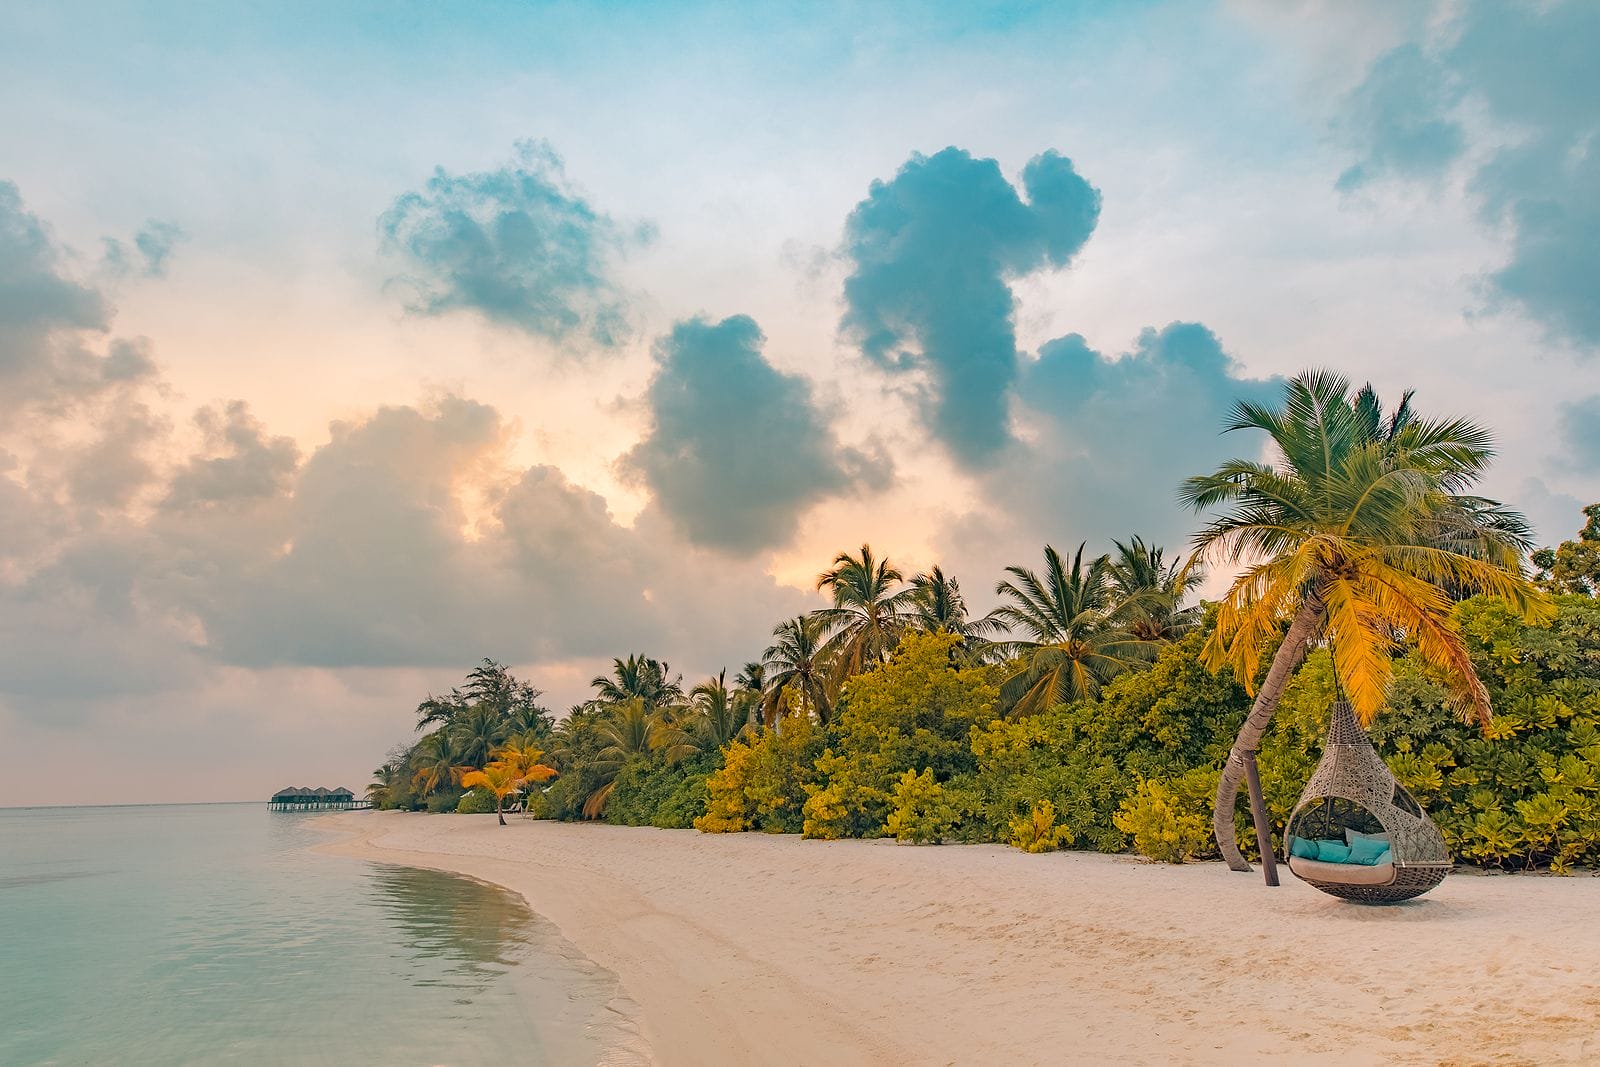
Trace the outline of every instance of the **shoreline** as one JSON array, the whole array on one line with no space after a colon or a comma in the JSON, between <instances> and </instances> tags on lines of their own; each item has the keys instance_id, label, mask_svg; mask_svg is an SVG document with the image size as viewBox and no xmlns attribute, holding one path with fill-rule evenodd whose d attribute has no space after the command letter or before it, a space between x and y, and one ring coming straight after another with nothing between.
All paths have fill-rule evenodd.
<instances>
[{"instance_id":1,"label":"shoreline","mask_svg":"<svg viewBox=\"0 0 1600 1067\"><path fill-rule=\"evenodd\" d=\"M1588 1063L1600 1057L1600 988L1590 978L1600 949L1600 880L1458 876L1409 906L1369 908L1328 899L1288 875L1277 890L1212 863L1172 867L1121 856L1068 852L1032 856L999 845L901 846L891 841L803 841L791 836L729 835L513 819L502 829L491 816L352 812L323 815L320 826L347 835L316 851L466 874L516 892L592 962L616 974L644 1042L663 1065L738 1063L835 1064L1011 1062L1228 1063L1273 1054L1311 1063Z\"/></svg>"}]
</instances>

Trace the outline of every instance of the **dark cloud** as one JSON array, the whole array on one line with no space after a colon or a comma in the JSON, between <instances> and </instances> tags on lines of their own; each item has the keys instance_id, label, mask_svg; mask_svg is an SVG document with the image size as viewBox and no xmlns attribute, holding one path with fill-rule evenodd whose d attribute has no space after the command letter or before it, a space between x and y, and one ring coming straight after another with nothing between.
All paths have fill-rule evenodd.
<instances>
[{"instance_id":1,"label":"dark cloud","mask_svg":"<svg viewBox=\"0 0 1600 1067\"><path fill-rule=\"evenodd\" d=\"M1050 341L1021 371L1018 386L1018 423L1027 440L1013 446L984 482L992 513L1006 516L1040 543L1069 544L1085 539L1102 546L1135 533L1178 550L1195 521L1175 500L1182 479L1211 469L1228 457L1253 454L1261 442L1220 433L1226 416L1238 400L1274 401L1281 393L1282 379L1254 379L1243 374L1210 330L1196 323L1173 323L1160 330L1145 329L1132 351L1117 358L1093 350L1077 334Z\"/></svg>"},{"instance_id":2,"label":"dark cloud","mask_svg":"<svg viewBox=\"0 0 1600 1067\"><path fill-rule=\"evenodd\" d=\"M762 356L763 334L748 316L734 316L714 324L702 318L681 322L655 344L656 372L644 396L651 420L647 435L622 461L623 470L649 488L656 506L695 543L744 554L789 542L800 514L818 501L862 484L883 488L891 476L887 460L840 446L825 415L817 406L805 379L778 371Z\"/></svg>"},{"instance_id":3,"label":"dark cloud","mask_svg":"<svg viewBox=\"0 0 1600 1067\"><path fill-rule=\"evenodd\" d=\"M978 159L952 146L932 156L914 155L889 182L876 181L846 221L845 250L853 269L845 284L846 311L841 328L875 364L896 371L924 371L928 384L918 403L924 421L959 462L972 467L990 463L1010 440L1006 404L1018 367L1010 280L1047 266L1064 267L1092 233L1098 218L1101 197L1064 156L1049 151L1033 159L1022 172L1023 200L992 159Z\"/></svg>"},{"instance_id":4,"label":"dark cloud","mask_svg":"<svg viewBox=\"0 0 1600 1067\"><path fill-rule=\"evenodd\" d=\"M1485 279L1488 295L1517 304L1559 336L1584 346L1600 345L1600 103L1600 65L1594 58L1600 39L1600 5L1583 0L1537 5L1478 1L1465 4L1432 47L1406 44L1380 58L1350 101L1350 115L1343 124L1363 155L1339 180L1347 188L1385 176L1429 177L1464 155L1479 160L1469 182L1485 223L1509 235L1509 259ZM1476 141L1485 151L1476 155L1463 151Z\"/></svg>"},{"instance_id":5,"label":"dark cloud","mask_svg":"<svg viewBox=\"0 0 1600 1067\"><path fill-rule=\"evenodd\" d=\"M648 236L646 231L625 232L569 187L560 159L546 142L519 142L513 162L497 170L455 176L438 168L422 190L405 194L379 219L383 247L403 260L409 270L392 281L407 291L411 311L434 315L458 309L474 310L490 320L557 342L584 336L605 347L621 342L627 333L626 301L612 278L612 263L623 250Z\"/></svg>"},{"instance_id":6,"label":"dark cloud","mask_svg":"<svg viewBox=\"0 0 1600 1067\"><path fill-rule=\"evenodd\" d=\"M1600 470L1600 394L1561 405L1559 419L1560 438L1564 449L1563 461L1566 465L1578 470L1589 472Z\"/></svg>"},{"instance_id":7,"label":"dark cloud","mask_svg":"<svg viewBox=\"0 0 1600 1067\"><path fill-rule=\"evenodd\" d=\"M269 436L244 401L235 400L223 405L201 408L193 418L203 437L206 451L191 457L173 473L163 506L172 509L227 505L281 495L287 488L299 461L299 450L293 439L285 436Z\"/></svg>"}]
</instances>

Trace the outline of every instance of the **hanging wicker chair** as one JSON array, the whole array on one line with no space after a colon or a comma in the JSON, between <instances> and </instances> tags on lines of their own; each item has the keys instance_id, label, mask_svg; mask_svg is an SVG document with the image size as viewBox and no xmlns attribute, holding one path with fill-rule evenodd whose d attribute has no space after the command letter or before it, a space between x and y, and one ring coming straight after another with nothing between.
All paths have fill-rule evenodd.
<instances>
[{"instance_id":1,"label":"hanging wicker chair","mask_svg":"<svg viewBox=\"0 0 1600 1067\"><path fill-rule=\"evenodd\" d=\"M1333 705L1326 747L1318 765L1287 822L1284 836L1287 865L1297 877L1323 892L1354 901L1375 904L1399 902L1425 893L1440 884L1453 866L1440 831L1393 776L1357 722L1348 701L1337 699ZM1294 839L1344 839L1351 835L1385 838L1391 861L1373 866L1324 862L1294 855L1290 850Z\"/></svg>"}]
</instances>

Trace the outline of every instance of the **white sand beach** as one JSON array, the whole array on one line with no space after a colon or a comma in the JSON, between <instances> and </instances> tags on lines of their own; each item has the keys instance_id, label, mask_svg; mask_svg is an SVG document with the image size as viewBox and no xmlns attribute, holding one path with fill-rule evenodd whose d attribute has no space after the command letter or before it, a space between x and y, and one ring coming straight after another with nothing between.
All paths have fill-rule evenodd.
<instances>
[{"instance_id":1,"label":"white sand beach","mask_svg":"<svg viewBox=\"0 0 1600 1067\"><path fill-rule=\"evenodd\" d=\"M1233 1063L1271 1055L1296 1063L1600 1063L1600 879L1456 875L1422 900L1398 907L1361 907L1327 897L1292 879L1277 889L1214 864L1173 867L1094 853L1025 854L1002 846L911 847L884 841L813 842L789 836L728 835L512 819L504 829L490 816L347 813L325 822L352 835L325 846L331 852L457 872L516 890L592 960L614 972L637 1007L642 1032L662 1064Z\"/></svg>"}]
</instances>

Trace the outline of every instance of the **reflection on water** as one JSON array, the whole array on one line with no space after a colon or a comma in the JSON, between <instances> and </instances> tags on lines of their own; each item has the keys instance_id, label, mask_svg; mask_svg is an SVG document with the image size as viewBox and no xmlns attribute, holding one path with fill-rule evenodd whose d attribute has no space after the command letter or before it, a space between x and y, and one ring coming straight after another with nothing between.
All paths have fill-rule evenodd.
<instances>
[{"instance_id":1,"label":"reflection on water","mask_svg":"<svg viewBox=\"0 0 1600 1067\"><path fill-rule=\"evenodd\" d=\"M320 856L307 849L326 838L306 825L311 816L264 812L257 805L0 811L0 1065L87 1064L367 1064L594 1064L620 1029L606 1005L617 994L615 979L578 955L517 897L496 887L435 872Z\"/></svg>"},{"instance_id":2,"label":"reflection on water","mask_svg":"<svg viewBox=\"0 0 1600 1067\"><path fill-rule=\"evenodd\" d=\"M406 959L429 962L427 966L417 968L413 981L462 989L481 988L526 958L532 914L517 898L497 887L428 870L375 864L366 885L366 900L386 915L392 927L402 935Z\"/></svg>"}]
</instances>

